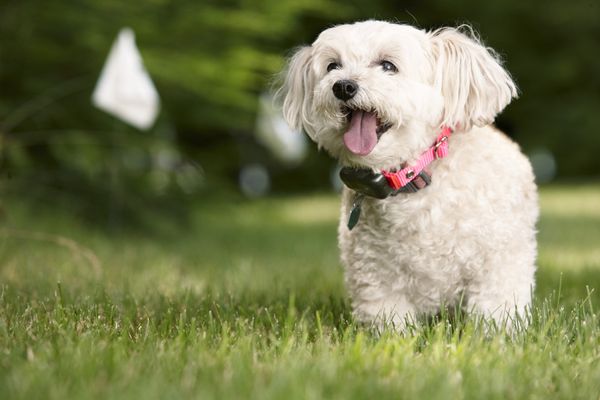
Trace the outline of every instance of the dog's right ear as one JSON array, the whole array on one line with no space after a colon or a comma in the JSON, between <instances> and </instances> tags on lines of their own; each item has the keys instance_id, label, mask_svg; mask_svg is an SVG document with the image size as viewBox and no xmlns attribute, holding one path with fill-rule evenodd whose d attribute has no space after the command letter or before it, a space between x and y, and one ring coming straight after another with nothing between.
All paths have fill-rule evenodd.
<instances>
[{"instance_id":1,"label":"dog's right ear","mask_svg":"<svg viewBox=\"0 0 600 400\"><path fill-rule=\"evenodd\" d=\"M298 49L290 59L284 73L284 82L278 93L278 97L283 100L283 115L288 124L295 129L306 129L310 123L308 118L312 101L313 80L311 72L312 50L312 46L305 46Z\"/></svg>"},{"instance_id":2,"label":"dog's right ear","mask_svg":"<svg viewBox=\"0 0 600 400\"><path fill-rule=\"evenodd\" d=\"M435 84L440 90L444 98L444 113L441 124L454 128L458 126L468 130L473 124L480 126L491 123L496 115L514 98L518 95L517 88L510 75L503 67L499 58L494 51L484 46L469 26L463 26L459 28L443 28L430 33L430 37L432 45L435 73Z\"/></svg>"}]
</instances>

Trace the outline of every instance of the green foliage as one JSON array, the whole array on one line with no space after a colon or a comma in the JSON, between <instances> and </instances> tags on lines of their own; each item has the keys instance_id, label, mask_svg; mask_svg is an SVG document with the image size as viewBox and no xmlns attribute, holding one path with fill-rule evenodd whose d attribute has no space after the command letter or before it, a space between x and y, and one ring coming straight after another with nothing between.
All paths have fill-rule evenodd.
<instances>
[{"instance_id":1,"label":"green foliage","mask_svg":"<svg viewBox=\"0 0 600 400\"><path fill-rule=\"evenodd\" d=\"M107 177L118 172L121 192L133 191L139 196L183 190L177 182L181 169L193 170L198 159L204 169L195 172L232 184L239 165L259 159L271 163L264 151L245 144L254 126L258 95L267 89L295 46L310 43L321 30L333 24L369 18L403 21L425 28L469 22L482 34L484 41L503 55L521 90L521 98L508 108L497 122L528 151L544 146L555 154L561 176L595 175L600 168L600 138L595 129L600 123L600 59L596 55L600 26L598 4L588 1L523 2L518 0L397 2L374 1L306 0L148 1L143 3L89 0L66 2L45 2L26 0L0 3L0 161L3 172L24 187L71 193L76 198L103 198ZM111 44L120 28L132 26L147 67L158 86L164 111L158 124L150 133L138 133L90 106L91 93ZM327 186L328 174L323 171L333 163L314 153L304 167L304 179L295 179L296 187ZM165 170L156 159L166 152L175 155L177 167ZM146 159L141 170L129 171L124 159ZM123 207L133 209L134 201L122 196Z\"/></svg>"},{"instance_id":2,"label":"green foliage","mask_svg":"<svg viewBox=\"0 0 600 400\"><path fill-rule=\"evenodd\" d=\"M57 196L69 204L80 204L102 216L109 214L133 215L141 202L156 201L156 196L197 193L206 183L205 172L213 179L208 181L233 183L231 177L242 162L259 154L241 138L252 132L259 95L281 67L285 49L292 46L298 38L297 32L303 28L301 14L315 15L319 22L343 17L331 2L313 1L290 3L276 1L250 2L155 1L135 5L128 2L83 0L69 3L28 1L4 3L0 8L0 153L0 161L5 177L11 177L9 189L54 201ZM130 25L137 34L137 40L146 64L158 87L162 100L162 115L156 127L149 133L139 133L91 106L91 93L111 44L119 29Z\"/></svg>"},{"instance_id":3,"label":"green foliage","mask_svg":"<svg viewBox=\"0 0 600 400\"><path fill-rule=\"evenodd\" d=\"M543 189L538 282L529 330L519 330L512 338L498 332L484 333L478 321L463 317L421 323L405 336L388 331L379 336L352 320L334 240L339 201L334 195L263 200L254 202L211 201L196 209L184 228L161 216L153 218L153 230L105 234L73 217L40 210L34 215L30 206L14 199L4 203L7 215L0 242L0 397L10 399L31 398L171 398L352 399L373 398L596 399L600 391L600 324L597 313L600 284L600 259L596 244L600 238L599 187L555 187Z\"/></svg>"},{"instance_id":4,"label":"green foliage","mask_svg":"<svg viewBox=\"0 0 600 400\"><path fill-rule=\"evenodd\" d=\"M162 1L148 2L142 6L113 1L83 0L69 4L52 3L42 6L36 1L5 4L2 10L2 36L0 47L4 54L2 66L2 100L0 111L10 119L2 125L5 131L13 131L20 115L10 115L15 106L49 90L57 93L42 104L35 114L26 116L34 119L42 130L58 124L61 129L74 123L86 127L101 123L87 101L109 48L120 27L129 26L136 30L138 43L146 64L159 86L166 114L177 125L194 128L194 134L210 134L211 130L252 129L258 94L264 90L269 80L282 66L282 58L287 47L294 45L302 26L300 16L305 13L318 16L322 23L329 19L338 20L345 15L337 11L331 2L316 1L284 2L269 0L258 2L226 2ZM69 80L80 78L78 85L68 85ZM78 100L64 97L75 96Z\"/></svg>"}]
</instances>

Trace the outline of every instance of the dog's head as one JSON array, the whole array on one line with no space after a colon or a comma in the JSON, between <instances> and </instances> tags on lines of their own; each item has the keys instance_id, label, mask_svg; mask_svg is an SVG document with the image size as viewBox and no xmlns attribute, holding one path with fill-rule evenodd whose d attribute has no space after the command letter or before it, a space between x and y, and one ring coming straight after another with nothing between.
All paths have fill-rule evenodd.
<instances>
[{"instance_id":1,"label":"dog's head","mask_svg":"<svg viewBox=\"0 0 600 400\"><path fill-rule=\"evenodd\" d=\"M291 126L304 129L313 140L345 165L365 166L377 169L395 167L415 157L432 143L439 132L437 128L444 126L465 130L474 125L484 125L492 122L494 118L517 94L516 86L493 52L485 47L471 34L462 33L460 29L446 28L429 33L409 26L377 21L366 21L353 24L337 26L323 31L312 45L300 48L290 59L281 91L284 116Z\"/></svg>"}]
</instances>

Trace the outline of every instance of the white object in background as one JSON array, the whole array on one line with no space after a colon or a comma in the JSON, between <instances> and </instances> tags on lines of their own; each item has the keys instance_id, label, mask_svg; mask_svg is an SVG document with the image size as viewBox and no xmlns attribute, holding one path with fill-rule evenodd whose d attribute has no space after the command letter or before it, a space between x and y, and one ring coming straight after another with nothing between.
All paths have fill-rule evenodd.
<instances>
[{"instance_id":1,"label":"white object in background","mask_svg":"<svg viewBox=\"0 0 600 400\"><path fill-rule=\"evenodd\" d=\"M258 141L268 148L280 161L289 164L297 164L305 158L307 151L307 141L304 134L298 131L292 130L284 120L280 110L275 106L272 96L263 93L260 98L256 127L256 134Z\"/></svg>"},{"instance_id":2,"label":"white object in background","mask_svg":"<svg viewBox=\"0 0 600 400\"><path fill-rule=\"evenodd\" d=\"M95 106L142 130L149 129L154 123L159 111L160 103L157 91L149 75L144 67L140 53L136 46L134 32L128 28L124 28L120 32L112 47L92 96L92 101Z\"/></svg>"},{"instance_id":3,"label":"white object in background","mask_svg":"<svg viewBox=\"0 0 600 400\"><path fill-rule=\"evenodd\" d=\"M540 184L547 183L551 181L555 178L557 170L557 166L555 158L551 151L546 148L537 148L528 154L534 173L537 183Z\"/></svg>"},{"instance_id":4,"label":"white object in background","mask_svg":"<svg viewBox=\"0 0 600 400\"><path fill-rule=\"evenodd\" d=\"M267 168L260 164L251 164L243 167L240 172L239 177L239 184L242 191L246 196L253 198L263 197L269 192L271 184L270 177Z\"/></svg>"}]
</instances>

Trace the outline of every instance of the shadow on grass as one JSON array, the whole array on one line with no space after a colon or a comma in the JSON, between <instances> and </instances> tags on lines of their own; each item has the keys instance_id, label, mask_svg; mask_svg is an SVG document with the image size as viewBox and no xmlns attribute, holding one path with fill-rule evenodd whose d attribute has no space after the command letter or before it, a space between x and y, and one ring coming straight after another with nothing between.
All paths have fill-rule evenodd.
<instances>
[{"instance_id":1,"label":"shadow on grass","mask_svg":"<svg viewBox=\"0 0 600 400\"><path fill-rule=\"evenodd\" d=\"M600 269L585 269L577 271L569 270L558 272L553 269L546 269L542 267L537 271L537 287L535 293L535 299L543 299L553 295L560 296L559 300L567 306L572 305L585 299L589 296L592 303L597 306L600 301Z\"/></svg>"},{"instance_id":2,"label":"shadow on grass","mask_svg":"<svg viewBox=\"0 0 600 400\"><path fill-rule=\"evenodd\" d=\"M600 238L600 218L591 216L559 215L547 214L543 214L538 224L538 241L540 245L540 250L542 253L546 247L548 249L557 247L583 251L591 249L596 249L598 246L598 238Z\"/></svg>"}]
</instances>

